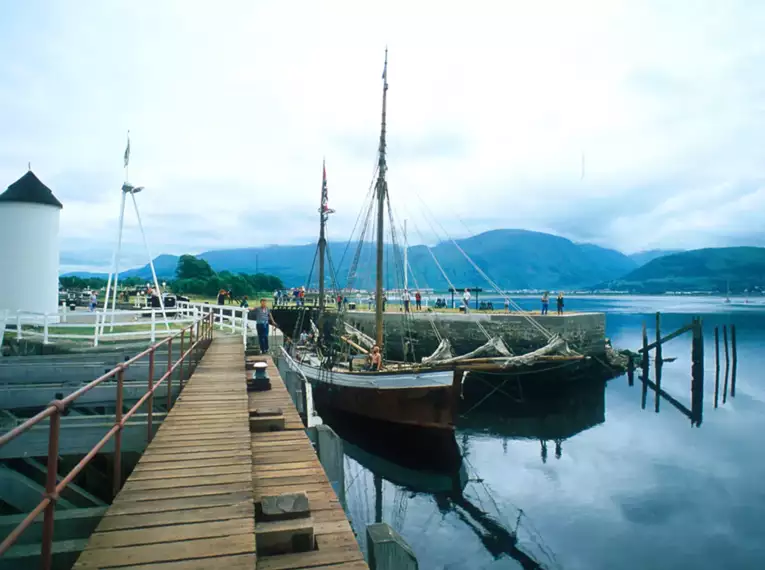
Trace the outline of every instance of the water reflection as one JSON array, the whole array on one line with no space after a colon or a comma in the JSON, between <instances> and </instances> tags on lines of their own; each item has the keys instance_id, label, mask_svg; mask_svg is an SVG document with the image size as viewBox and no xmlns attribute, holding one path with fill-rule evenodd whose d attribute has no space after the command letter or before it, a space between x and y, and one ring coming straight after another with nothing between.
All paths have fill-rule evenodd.
<instances>
[{"instance_id":1,"label":"water reflection","mask_svg":"<svg viewBox=\"0 0 765 570\"><path fill-rule=\"evenodd\" d=\"M459 422L455 444L466 460L456 471L423 468L382 432L374 435L383 451L368 449L363 442L350 442L343 458L343 481L349 517L363 547L366 525L380 519L397 529L417 553L421 569L449 570L564 567L568 570L671 568L760 568L765 558L759 522L765 509L762 483L765 467L757 436L765 427L765 392L761 386L762 346L765 341L765 312L717 310L707 300L655 299L626 299L580 300L582 310L608 310L607 333L616 348L640 348L642 323L653 323L656 310L662 310L663 329L674 330L688 323L690 315L703 314L705 385L695 399L691 382L691 342L687 335L667 343L664 353L659 414L655 414L655 360L651 361L645 411L641 410L642 388L638 363L632 388L625 376L603 383L584 384L558 395L559 384L516 387L482 405ZM739 337L737 369L731 354L726 391L724 346L721 346L717 380L713 329L735 324ZM686 427L692 415L704 428L704 432ZM713 408L716 384L718 410Z\"/></svg>"},{"instance_id":2,"label":"water reflection","mask_svg":"<svg viewBox=\"0 0 765 570\"><path fill-rule=\"evenodd\" d=\"M537 439L540 443L540 455L543 462L548 460L548 443L552 443L556 459L560 459L563 453L563 444L566 439L605 422L605 400L606 382L583 379L558 386L540 386L537 380L517 383L511 391L500 397L484 402L480 408L461 417L458 423L463 454L469 454L469 440L471 435L480 434L500 438L503 442L503 452L507 454L507 441L514 439Z\"/></svg>"},{"instance_id":3,"label":"water reflection","mask_svg":"<svg viewBox=\"0 0 765 570\"><path fill-rule=\"evenodd\" d=\"M500 508L480 474L470 461L471 442L484 438L500 439L505 442L516 439L540 441L541 461L547 461L548 444L553 447L555 456L561 458L566 440L605 421L605 383L579 381L553 391L517 384L517 391L487 403L458 422L457 437L463 461L451 468L430 464L425 456L402 452L400 440L388 440L383 432L369 429L365 422L326 410L319 410L324 422L334 429L343 442L345 457L345 494L354 529L362 538L367 524L374 522L388 522L410 542L420 558L421 568L433 568L435 561L429 558L435 555L418 539L440 518L439 526L457 526L453 530L463 538L466 532L475 537L487 555L496 560L511 558L525 569L558 568L555 556L520 508ZM415 509L423 524L407 524L407 513Z\"/></svg>"}]
</instances>

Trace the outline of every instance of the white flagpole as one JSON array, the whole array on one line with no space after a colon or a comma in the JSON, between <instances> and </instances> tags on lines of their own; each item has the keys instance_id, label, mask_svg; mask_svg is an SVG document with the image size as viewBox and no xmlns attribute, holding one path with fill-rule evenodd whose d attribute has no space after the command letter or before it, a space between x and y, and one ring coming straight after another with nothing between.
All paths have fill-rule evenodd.
<instances>
[{"instance_id":1,"label":"white flagpole","mask_svg":"<svg viewBox=\"0 0 765 570\"><path fill-rule=\"evenodd\" d=\"M124 216L125 200L124 192L122 193L117 238L117 243L113 252L112 263L112 267L108 279L106 293L104 300L104 305L100 319L97 314L96 323L96 329L94 343L96 346L98 343L98 336L103 333L103 328L106 321L106 315L108 308L113 276L116 275L117 267L117 260L119 253Z\"/></svg>"},{"instance_id":2,"label":"white flagpole","mask_svg":"<svg viewBox=\"0 0 765 570\"><path fill-rule=\"evenodd\" d=\"M155 287L158 293L161 308L167 331L170 329L168 319L166 314L161 290L158 281L153 262L153 258L150 250L138 208L135 194L131 192L132 199L140 230L146 251L149 258L149 263Z\"/></svg>"},{"instance_id":3,"label":"white flagpole","mask_svg":"<svg viewBox=\"0 0 765 570\"><path fill-rule=\"evenodd\" d=\"M112 332L114 323L119 274L119 266L121 250L121 245L124 223L125 201L125 194L123 191L121 202L121 208L119 220L119 224L118 237L114 268L114 283L111 312L110 328L110 332Z\"/></svg>"}]
</instances>

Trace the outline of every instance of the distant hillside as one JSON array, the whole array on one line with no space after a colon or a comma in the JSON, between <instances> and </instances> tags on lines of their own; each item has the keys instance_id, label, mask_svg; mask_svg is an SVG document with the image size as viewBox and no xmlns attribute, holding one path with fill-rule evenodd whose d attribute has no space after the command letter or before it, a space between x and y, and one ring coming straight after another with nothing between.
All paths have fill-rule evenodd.
<instances>
[{"instance_id":1,"label":"distant hillside","mask_svg":"<svg viewBox=\"0 0 765 570\"><path fill-rule=\"evenodd\" d=\"M662 293L668 291L697 291L726 292L729 281L732 294L765 288L765 248L755 247L732 247L730 248L711 248L688 251L660 257L616 280L600 284L598 288L607 287L616 290L627 290L646 293Z\"/></svg>"},{"instance_id":2,"label":"distant hillside","mask_svg":"<svg viewBox=\"0 0 765 570\"><path fill-rule=\"evenodd\" d=\"M456 241L462 250L501 287L509 289L570 289L617 278L636 268L636 263L620 252L589 244L576 244L567 239L548 234L521 230L494 230ZM208 251L197 256L208 261L214 270L250 273L260 272L276 275L288 286L305 284L315 256L316 244L298 246L275 246ZM410 286L445 290L452 282L456 287L475 286L490 288L485 280L452 242L443 242L431 248L433 257L425 246L413 246L409 248ZM329 250L339 282L343 285L356 251L356 244L329 243ZM361 288L372 288L374 275L374 246L365 243L359 256L355 286ZM401 251L386 245L386 287L397 287L402 282ZM178 257L164 254L155 261L158 277L168 279L173 277ZM149 265L124 272L123 276L137 276L149 279L150 275ZM446 281L433 259L434 255L447 275ZM316 268L312 282L316 283Z\"/></svg>"},{"instance_id":3,"label":"distant hillside","mask_svg":"<svg viewBox=\"0 0 765 570\"><path fill-rule=\"evenodd\" d=\"M634 261L637 267L642 266L660 257L677 253L680 253L686 250L673 250L653 249L630 254L628 257Z\"/></svg>"}]
</instances>

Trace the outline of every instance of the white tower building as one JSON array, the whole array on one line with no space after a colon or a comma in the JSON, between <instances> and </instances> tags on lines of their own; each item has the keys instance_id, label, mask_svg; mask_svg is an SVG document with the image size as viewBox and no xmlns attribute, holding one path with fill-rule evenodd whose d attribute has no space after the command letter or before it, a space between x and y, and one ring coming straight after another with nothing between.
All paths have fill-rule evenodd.
<instances>
[{"instance_id":1,"label":"white tower building","mask_svg":"<svg viewBox=\"0 0 765 570\"><path fill-rule=\"evenodd\" d=\"M50 190L30 170L0 195L0 313L8 309L11 315L20 310L41 313L56 313L58 308L59 236L60 212L63 207Z\"/></svg>"}]
</instances>

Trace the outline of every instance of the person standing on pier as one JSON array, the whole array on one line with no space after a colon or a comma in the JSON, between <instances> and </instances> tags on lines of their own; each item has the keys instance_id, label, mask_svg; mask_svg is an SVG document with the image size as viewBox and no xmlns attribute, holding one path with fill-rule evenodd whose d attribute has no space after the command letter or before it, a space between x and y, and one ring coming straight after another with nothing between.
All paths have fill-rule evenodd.
<instances>
[{"instance_id":1,"label":"person standing on pier","mask_svg":"<svg viewBox=\"0 0 765 570\"><path fill-rule=\"evenodd\" d=\"M541 315L546 315L548 314L549 302L549 294L546 290L543 294L541 301L542 301L542 306Z\"/></svg>"},{"instance_id":2,"label":"person standing on pier","mask_svg":"<svg viewBox=\"0 0 765 570\"><path fill-rule=\"evenodd\" d=\"M557 298L557 314L559 315L563 315L564 302L563 293L559 291Z\"/></svg>"},{"instance_id":3,"label":"person standing on pier","mask_svg":"<svg viewBox=\"0 0 765 570\"><path fill-rule=\"evenodd\" d=\"M405 289L402 295L402 299L404 307L404 312L409 314L410 310L410 296L409 291Z\"/></svg>"},{"instance_id":4,"label":"person standing on pier","mask_svg":"<svg viewBox=\"0 0 765 570\"><path fill-rule=\"evenodd\" d=\"M421 294L418 289L415 294L416 310L419 311L422 309L422 298Z\"/></svg>"},{"instance_id":5,"label":"person standing on pier","mask_svg":"<svg viewBox=\"0 0 765 570\"><path fill-rule=\"evenodd\" d=\"M469 312L469 304L471 297L470 291L466 288L463 295L463 300L465 309L465 313L468 314Z\"/></svg>"},{"instance_id":6,"label":"person standing on pier","mask_svg":"<svg viewBox=\"0 0 765 570\"><path fill-rule=\"evenodd\" d=\"M269 323L275 327L277 326L270 311L267 306L267 302L265 298L260 298L260 306L254 310L255 315L256 327L261 353L266 354L269 349L269 344L268 340L269 332Z\"/></svg>"}]
</instances>

